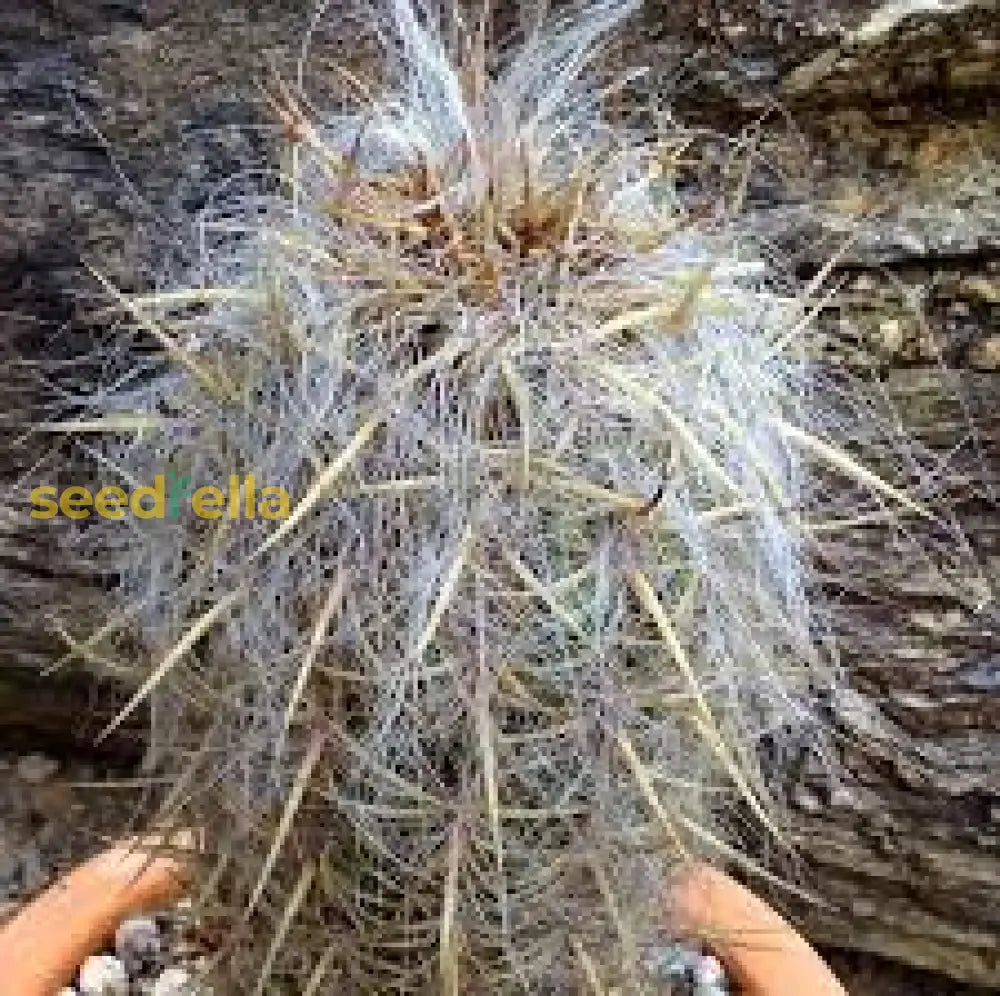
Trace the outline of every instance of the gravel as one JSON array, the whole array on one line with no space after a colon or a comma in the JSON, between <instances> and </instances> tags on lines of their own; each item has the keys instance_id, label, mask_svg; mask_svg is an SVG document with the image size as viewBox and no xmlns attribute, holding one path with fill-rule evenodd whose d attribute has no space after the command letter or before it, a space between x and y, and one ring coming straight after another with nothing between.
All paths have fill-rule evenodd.
<instances>
[{"instance_id":1,"label":"gravel","mask_svg":"<svg viewBox=\"0 0 1000 996\"><path fill-rule=\"evenodd\" d=\"M89 979L86 975L87 964L81 969L76 989L69 989L66 996L160 996L210 996L209 989L198 980L198 967L205 951L185 938L182 920L175 910L153 916L134 917L121 922L114 939L114 955L105 953L89 962L101 961L111 973L117 971L123 972L124 988L88 989Z\"/></svg>"},{"instance_id":2,"label":"gravel","mask_svg":"<svg viewBox=\"0 0 1000 996\"><path fill-rule=\"evenodd\" d=\"M81 860L88 858L134 823L139 791L109 775L107 781L97 780L90 765L68 762L62 765L38 752L21 756L0 754L0 926L18 911L22 905ZM65 987L54 996L209 996L207 987L197 982L199 961L207 952L206 944L190 929L184 910L171 910L123 921L108 948L85 961L72 985ZM0 979L0 996L7 995Z\"/></svg>"},{"instance_id":3,"label":"gravel","mask_svg":"<svg viewBox=\"0 0 1000 996\"><path fill-rule=\"evenodd\" d=\"M713 955L699 955L694 967L695 991L696 996L728 996L729 992L728 980L722 964Z\"/></svg>"},{"instance_id":4,"label":"gravel","mask_svg":"<svg viewBox=\"0 0 1000 996\"><path fill-rule=\"evenodd\" d=\"M658 951L649 967L659 979L670 984L670 994L678 996L734 996L723 967L717 958L695 947L681 944L670 944Z\"/></svg>"},{"instance_id":5,"label":"gravel","mask_svg":"<svg viewBox=\"0 0 1000 996\"><path fill-rule=\"evenodd\" d=\"M154 918L148 917L137 917L123 921L116 932L114 942L115 953L132 976L161 964L164 945L159 926Z\"/></svg>"},{"instance_id":6,"label":"gravel","mask_svg":"<svg viewBox=\"0 0 1000 996\"><path fill-rule=\"evenodd\" d=\"M78 976L78 989L82 996L129 996L130 985L127 970L119 959L110 955L99 955L89 957L80 968Z\"/></svg>"}]
</instances>

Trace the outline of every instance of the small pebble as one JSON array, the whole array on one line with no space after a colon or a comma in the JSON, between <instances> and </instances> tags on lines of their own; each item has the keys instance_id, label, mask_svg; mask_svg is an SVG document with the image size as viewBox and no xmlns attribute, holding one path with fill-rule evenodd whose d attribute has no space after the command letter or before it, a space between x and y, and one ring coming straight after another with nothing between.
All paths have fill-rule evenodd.
<instances>
[{"instance_id":1,"label":"small pebble","mask_svg":"<svg viewBox=\"0 0 1000 996\"><path fill-rule=\"evenodd\" d=\"M723 966L716 957L709 955L700 955L694 966L695 996L724 996L728 991L728 982Z\"/></svg>"},{"instance_id":2,"label":"small pebble","mask_svg":"<svg viewBox=\"0 0 1000 996\"><path fill-rule=\"evenodd\" d=\"M129 979L124 965L118 958L108 955L90 956L79 970L78 987L82 996L129 996Z\"/></svg>"},{"instance_id":3,"label":"small pebble","mask_svg":"<svg viewBox=\"0 0 1000 996\"><path fill-rule=\"evenodd\" d=\"M661 948L650 963L650 968L657 976L666 980L673 980L684 977L688 969L690 960L690 953L678 945L672 945Z\"/></svg>"},{"instance_id":4,"label":"small pebble","mask_svg":"<svg viewBox=\"0 0 1000 996\"><path fill-rule=\"evenodd\" d=\"M150 996L201 996L201 991L191 973L185 969L177 967L165 969L160 975L153 986Z\"/></svg>"},{"instance_id":5,"label":"small pebble","mask_svg":"<svg viewBox=\"0 0 1000 996\"><path fill-rule=\"evenodd\" d=\"M730 992L724 983L717 985L704 985L696 982L693 989L690 990L691 996L730 996Z\"/></svg>"},{"instance_id":6,"label":"small pebble","mask_svg":"<svg viewBox=\"0 0 1000 996\"><path fill-rule=\"evenodd\" d=\"M722 964L715 957L701 952L696 948L683 944L668 944L656 950L649 965L650 969L657 978L670 983L672 992L684 996L730 996L729 982Z\"/></svg>"},{"instance_id":7,"label":"small pebble","mask_svg":"<svg viewBox=\"0 0 1000 996\"><path fill-rule=\"evenodd\" d=\"M35 753L19 758L16 767L16 775L25 782L32 785L42 784L54 775L59 766L57 762L41 754Z\"/></svg>"},{"instance_id":8,"label":"small pebble","mask_svg":"<svg viewBox=\"0 0 1000 996\"><path fill-rule=\"evenodd\" d=\"M115 951L118 957L125 965L130 974L135 974L144 967L156 964L160 957L163 946L160 931L155 919L148 917L134 917L122 922L116 932L114 942Z\"/></svg>"}]
</instances>

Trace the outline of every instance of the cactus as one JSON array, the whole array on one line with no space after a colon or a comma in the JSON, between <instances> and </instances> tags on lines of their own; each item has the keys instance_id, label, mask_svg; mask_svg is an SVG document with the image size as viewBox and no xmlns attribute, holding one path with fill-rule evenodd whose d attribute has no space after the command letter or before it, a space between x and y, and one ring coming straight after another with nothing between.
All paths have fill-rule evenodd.
<instances>
[{"instance_id":1,"label":"cactus","mask_svg":"<svg viewBox=\"0 0 1000 996\"><path fill-rule=\"evenodd\" d=\"M601 48L637 6L630 0L604 0L553 18L510 45L493 45L483 21L443 18L407 0L368 13L384 45L377 79L344 71L345 108L324 117L295 86L276 80L267 96L288 140L288 158L277 174L235 177L197 217L192 268L149 294L126 296L103 284L135 329L129 363L91 391L78 429L123 490L152 486L153 506L102 499L120 517L88 531L116 565L118 605L83 645L104 658L141 653L152 661L112 727L152 703L154 758L177 777L155 819L204 831L203 907L226 911L227 935L214 965L218 984L244 992L571 992L582 982L632 992L656 990L655 957L669 936L666 883L693 856L759 869L723 826L735 816L781 841L781 821L759 745L793 736L823 747L820 691L837 683L824 606L809 585L816 523L831 515L827 475L849 483L841 512L929 518L921 500L864 465L844 443L867 414L854 387L832 384L809 356L809 326L821 286L792 287L738 221L736 204L696 213L671 181L678 133L615 122L605 105L623 82L600 71Z\"/></svg>"}]
</instances>

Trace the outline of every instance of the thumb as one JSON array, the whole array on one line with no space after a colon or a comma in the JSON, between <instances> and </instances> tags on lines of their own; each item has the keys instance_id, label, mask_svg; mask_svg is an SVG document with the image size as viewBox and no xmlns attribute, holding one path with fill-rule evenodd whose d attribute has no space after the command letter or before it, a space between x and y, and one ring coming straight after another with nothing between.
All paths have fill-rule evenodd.
<instances>
[{"instance_id":1,"label":"thumb","mask_svg":"<svg viewBox=\"0 0 1000 996\"><path fill-rule=\"evenodd\" d=\"M846 996L847 992L813 948L773 909L723 872L700 864L685 870L671 888L671 904L675 929L702 940L722 963L740 991L749 996Z\"/></svg>"}]
</instances>

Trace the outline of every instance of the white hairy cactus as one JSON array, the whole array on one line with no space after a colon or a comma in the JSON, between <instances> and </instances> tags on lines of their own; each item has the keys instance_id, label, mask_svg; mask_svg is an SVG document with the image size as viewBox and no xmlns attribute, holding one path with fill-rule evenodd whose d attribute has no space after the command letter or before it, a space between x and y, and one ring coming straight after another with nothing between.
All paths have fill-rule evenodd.
<instances>
[{"instance_id":1,"label":"white hairy cactus","mask_svg":"<svg viewBox=\"0 0 1000 996\"><path fill-rule=\"evenodd\" d=\"M269 95L290 141L287 167L277 178L235 178L197 219L200 268L152 294L118 300L155 352L91 398L102 465L128 490L162 475L191 489L254 477L256 494L198 516L182 487L175 516L123 519L93 533L116 547L122 604L89 645L109 655L122 633L136 634L153 662L116 724L151 699L159 757L179 777L158 818L201 827L218 864L205 889L236 913L216 968L242 992L569 992L593 972L609 987L648 992L649 950L663 939L665 881L691 854L740 861L739 851L712 823L728 805L781 835L756 754L761 737L783 729L818 730L814 694L833 680L822 609L807 595L809 527L828 510L813 466L844 478L870 510L921 509L837 445L847 419L822 401L805 346L812 292L791 293L732 224L728 207L695 217L670 185L677 136L635 134L608 119L604 105L619 83L593 71L595 55L635 3L603 0L494 51L484 30L398 0L370 15L385 45L382 77L342 76L351 107L325 118L283 83ZM286 489L289 508L247 516L265 486Z\"/></svg>"}]
</instances>

